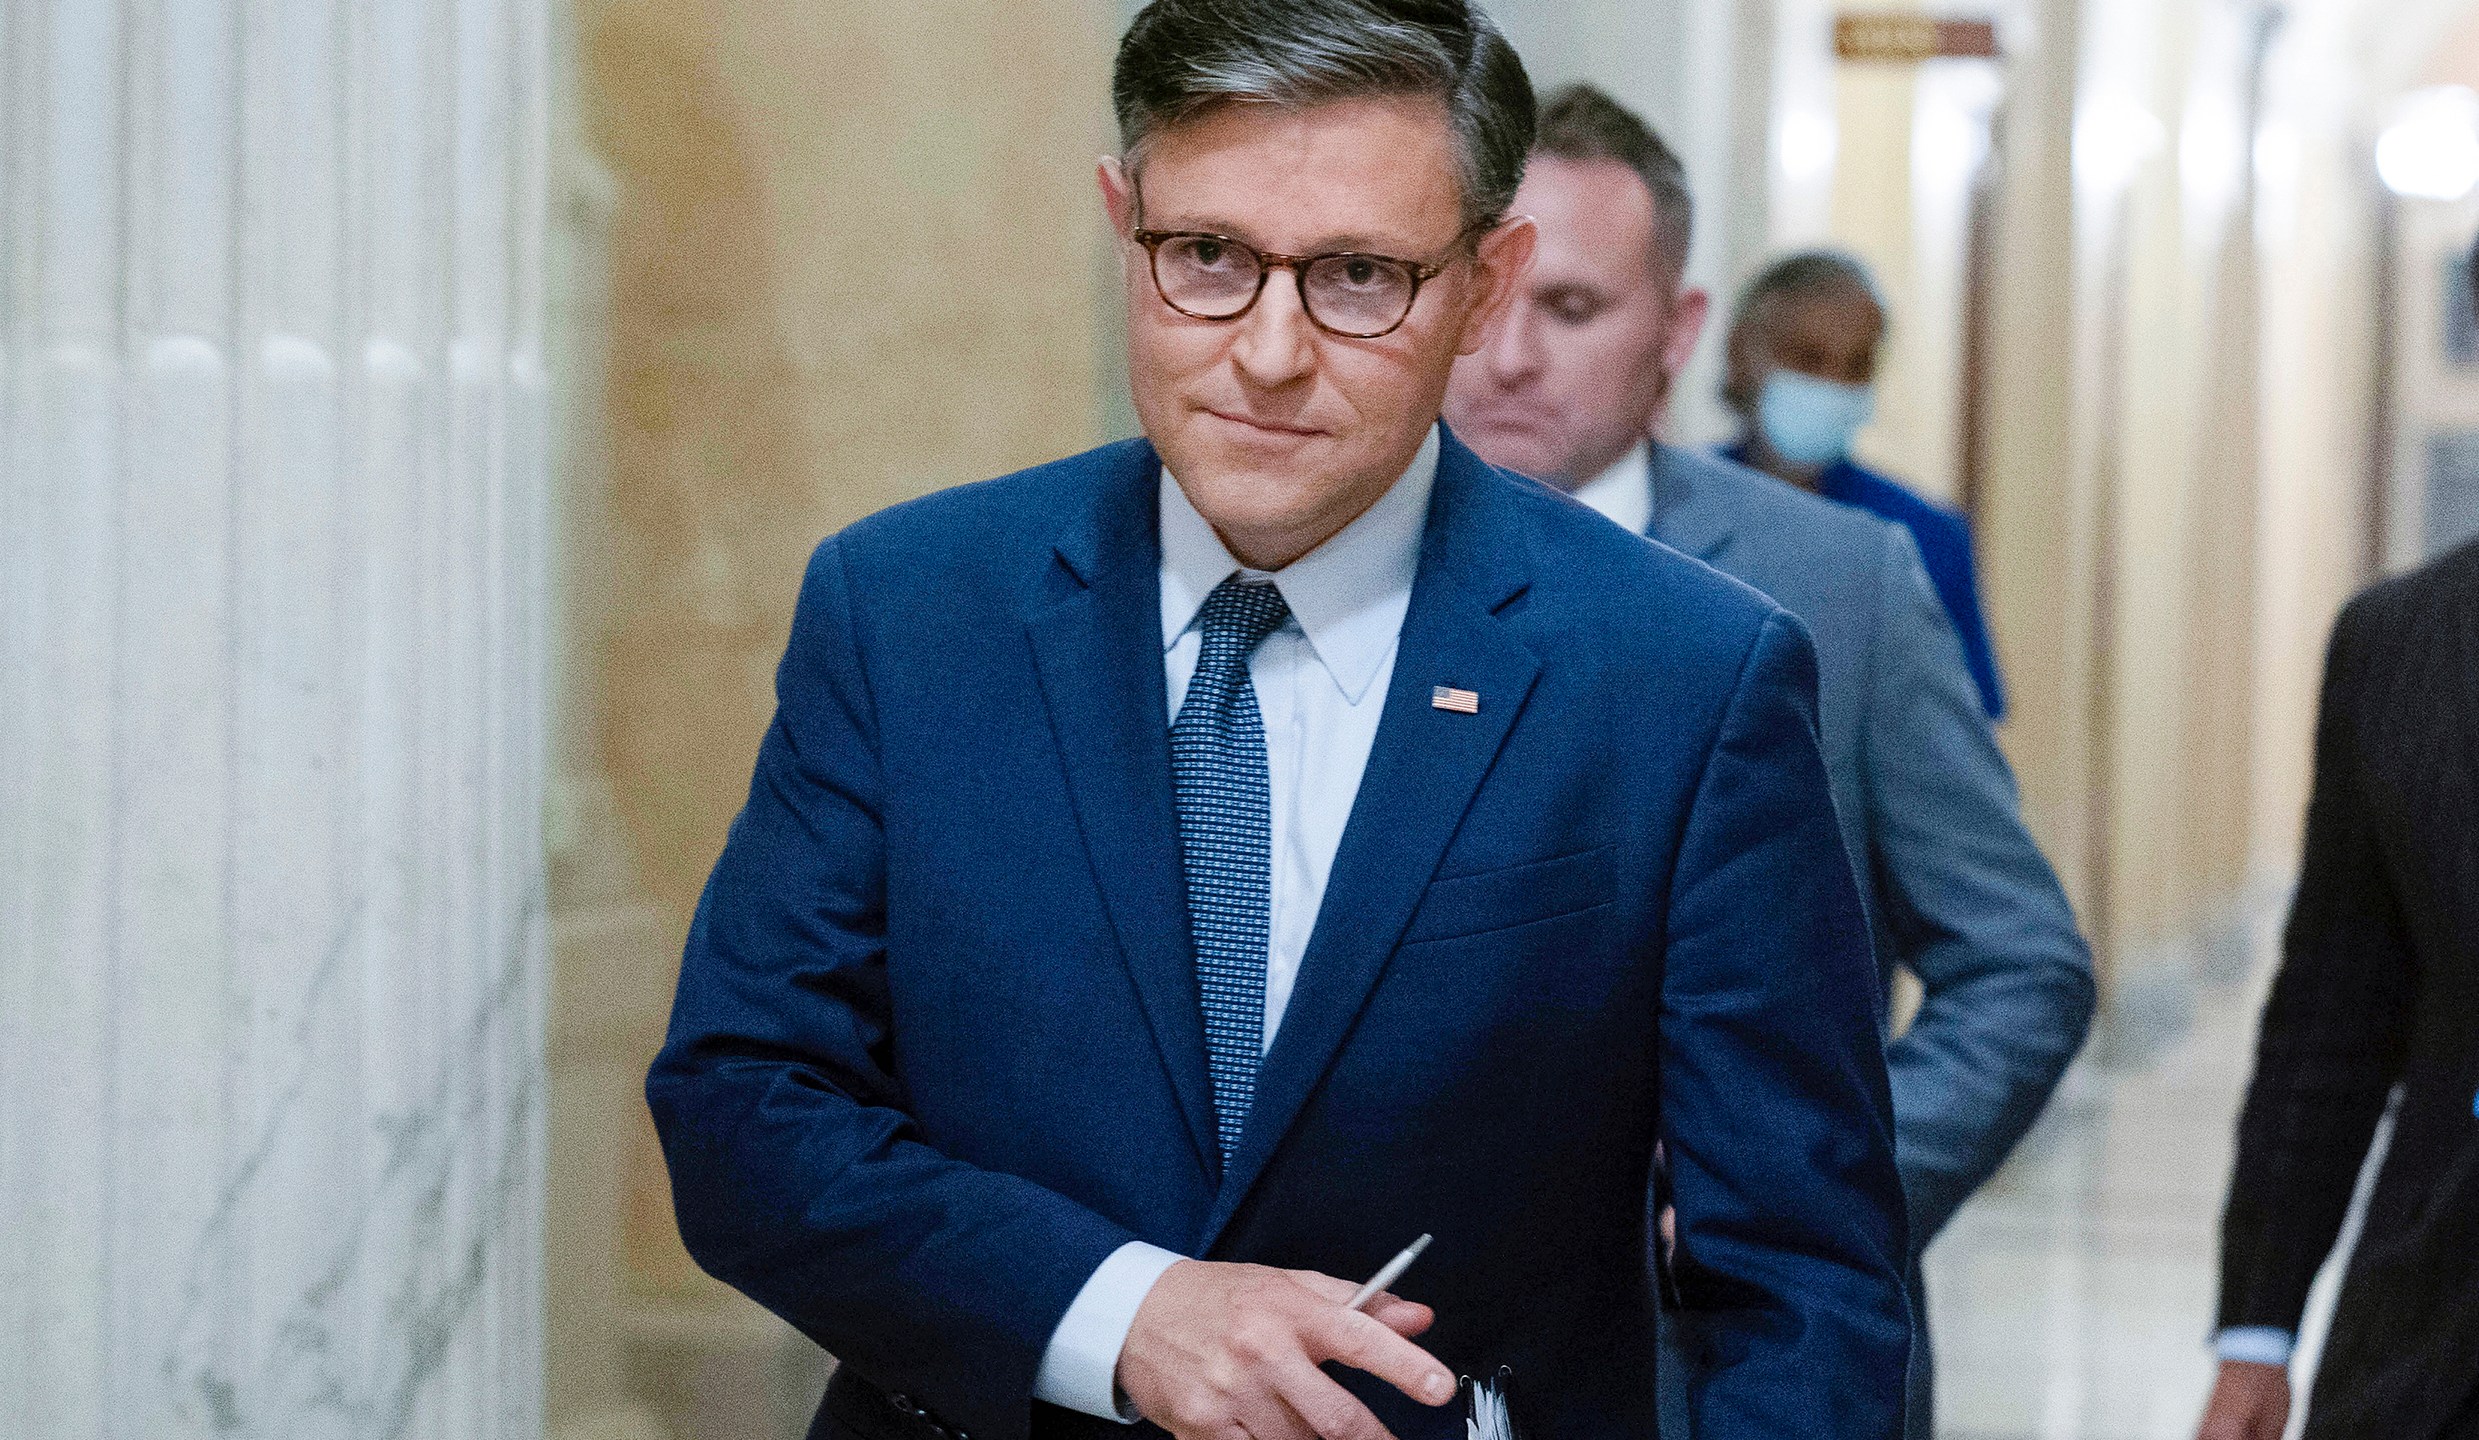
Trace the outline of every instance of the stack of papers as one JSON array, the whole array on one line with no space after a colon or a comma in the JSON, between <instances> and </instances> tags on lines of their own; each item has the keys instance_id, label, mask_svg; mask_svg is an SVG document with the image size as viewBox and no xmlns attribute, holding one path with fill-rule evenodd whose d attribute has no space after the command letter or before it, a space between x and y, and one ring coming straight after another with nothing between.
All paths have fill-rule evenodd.
<instances>
[{"instance_id":1,"label":"stack of papers","mask_svg":"<svg viewBox=\"0 0 2479 1440\"><path fill-rule=\"evenodd\" d=\"M1502 1366L1494 1376L1476 1381L1467 1376L1461 1382L1466 1404L1467 1440L1519 1440L1519 1435L1511 1416L1508 1403L1511 1369Z\"/></svg>"}]
</instances>

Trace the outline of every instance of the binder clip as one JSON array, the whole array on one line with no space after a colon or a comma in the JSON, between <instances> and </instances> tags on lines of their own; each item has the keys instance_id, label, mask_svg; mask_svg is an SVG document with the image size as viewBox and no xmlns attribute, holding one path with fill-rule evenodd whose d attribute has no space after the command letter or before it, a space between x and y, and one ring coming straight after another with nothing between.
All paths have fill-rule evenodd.
<instances>
[{"instance_id":1,"label":"binder clip","mask_svg":"<svg viewBox=\"0 0 2479 1440\"><path fill-rule=\"evenodd\" d=\"M1470 1376L1461 1377L1459 1386L1463 1398L1468 1440L1521 1440L1522 1433L1515 1425L1509 1403L1512 1375L1511 1367L1501 1366L1494 1375L1476 1381Z\"/></svg>"}]
</instances>

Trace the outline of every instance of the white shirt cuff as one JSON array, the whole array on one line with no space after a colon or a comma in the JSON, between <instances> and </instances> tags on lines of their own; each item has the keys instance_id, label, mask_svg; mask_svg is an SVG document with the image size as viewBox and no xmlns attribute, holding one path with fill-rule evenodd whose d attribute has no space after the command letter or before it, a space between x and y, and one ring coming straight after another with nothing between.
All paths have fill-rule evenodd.
<instances>
[{"instance_id":1,"label":"white shirt cuff","mask_svg":"<svg viewBox=\"0 0 2479 1440\"><path fill-rule=\"evenodd\" d=\"M1186 1257L1140 1241L1127 1243L1111 1254L1086 1282L1062 1318L1047 1345L1034 1383L1034 1397L1053 1405L1121 1423L1132 1423L1141 1417L1121 1406L1116 1380L1117 1362L1140 1305L1163 1273Z\"/></svg>"},{"instance_id":2,"label":"white shirt cuff","mask_svg":"<svg viewBox=\"0 0 2479 1440\"><path fill-rule=\"evenodd\" d=\"M2274 1327L2233 1327L2219 1332L2215 1342L2215 1351L2220 1360L2284 1367L2289 1364L2295 1345L2293 1333Z\"/></svg>"}]
</instances>

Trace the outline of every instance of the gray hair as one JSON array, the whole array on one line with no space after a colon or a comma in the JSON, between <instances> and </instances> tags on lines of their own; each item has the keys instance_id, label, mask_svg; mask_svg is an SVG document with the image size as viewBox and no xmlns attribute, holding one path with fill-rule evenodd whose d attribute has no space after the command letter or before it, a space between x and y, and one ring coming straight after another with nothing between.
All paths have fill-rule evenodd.
<instances>
[{"instance_id":1,"label":"gray hair","mask_svg":"<svg viewBox=\"0 0 2479 1440\"><path fill-rule=\"evenodd\" d=\"M1468 0L1152 0L1130 24L1117 53L1112 96L1124 151L1135 164L1151 136L1225 103L1249 103L1296 109L1341 100L1382 96L1430 96L1443 102L1459 144L1466 223L1476 228L1503 217L1519 186L1535 132L1534 97L1521 61L1481 6Z\"/></svg>"},{"instance_id":2,"label":"gray hair","mask_svg":"<svg viewBox=\"0 0 2479 1440\"><path fill-rule=\"evenodd\" d=\"M1542 105L1534 153L1574 162L1612 162L1632 170L1650 192L1654 204L1656 263L1683 269L1689 255L1695 212L1685 169L1679 157L1645 121L1596 87L1579 81L1555 91Z\"/></svg>"}]
</instances>

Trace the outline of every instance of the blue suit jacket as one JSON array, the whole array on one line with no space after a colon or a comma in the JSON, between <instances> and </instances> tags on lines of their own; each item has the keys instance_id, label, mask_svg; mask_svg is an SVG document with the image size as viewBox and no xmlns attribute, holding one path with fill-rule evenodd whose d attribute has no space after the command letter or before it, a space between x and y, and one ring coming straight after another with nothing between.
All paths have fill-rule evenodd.
<instances>
[{"instance_id":1,"label":"blue suit jacket","mask_svg":"<svg viewBox=\"0 0 2479 1440\"><path fill-rule=\"evenodd\" d=\"M1889 1050L1897 1146L1916 1247L1923 1247L2017 1145L2087 1036L2095 998L2089 953L2057 877L2021 821L2018 792L1946 615L1903 528L1700 451L1653 447L1654 537L1755 586L1809 624L1819 658L1819 733L1840 819L1875 924L1886 981L1897 966L1919 977L1926 997L1913 1025Z\"/></svg>"},{"instance_id":2,"label":"blue suit jacket","mask_svg":"<svg viewBox=\"0 0 2479 1440\"><path fill-rule=\"evenodd\" d=\"M1119 1244L1138 1237L1191 1255L1364 1275L1423 1230L1438 1240L1402 1291L1439 1309L1429 1346L1466 1374L1511 1363L1536 1436L1644 1437L1656 1432L1645 1191L1654 1140L1669 1141L1681 1224L1710 1283L1721 1364L1696 1396L1705 1440L1820 1434L1885 1440L1898 1433L1907 1338L1902 1225L1864 919L1838 835L1814 731L1812 652L1800 624L1758 594L1483 462L1448 437L1384 715L1301 973L1233 1164L1219 1165L1175 832L1159 622L1156 457L1138 441L884 511L821 545L807 573L753 785L691 928L669 1039L648 1080L684 1238L701 1264L796 1324L844 1361L814 1435L1125 1436L1125 1430L1028 1399L1043 1347L1084 1280ZM1458 1419L1346 1374L1400 1437L1460 1435ZM1478 691L1477 716L1432 709L1433 685Z\"/></svg>"}]
</instances>

